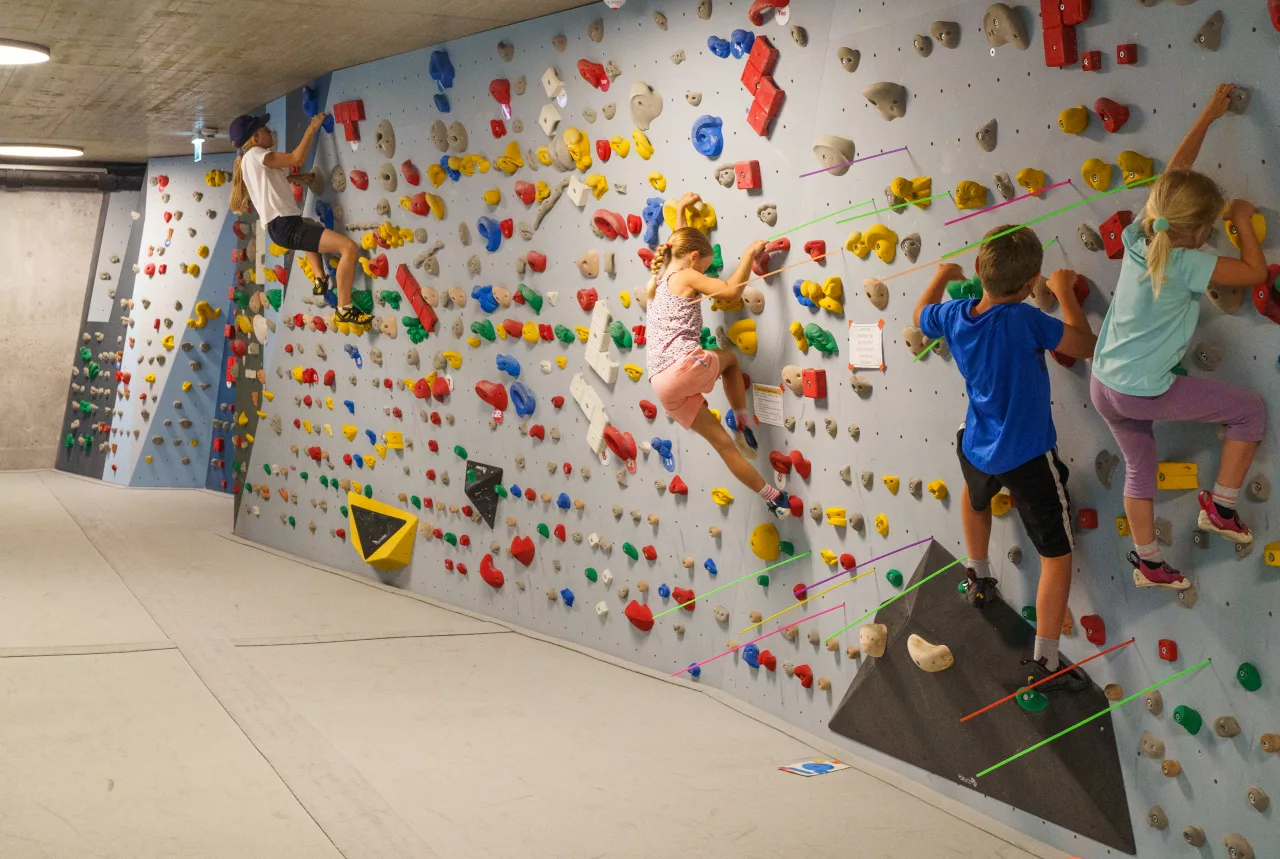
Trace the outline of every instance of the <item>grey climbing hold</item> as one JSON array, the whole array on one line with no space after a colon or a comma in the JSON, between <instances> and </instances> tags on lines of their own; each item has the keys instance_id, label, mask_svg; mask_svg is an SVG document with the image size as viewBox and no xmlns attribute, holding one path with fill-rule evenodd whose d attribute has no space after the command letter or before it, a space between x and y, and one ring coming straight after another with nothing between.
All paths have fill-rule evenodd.
<instances>
[{"instance_id":1,"label":"grey climbing hold","mask_svg":"<svg viewBox=\"0 0 1280 859\"><path fill-rule=\"evenodd\" d=\"M567 46L567 37L562 34L553 37L552 42L553 48L558 52L563 53Z\"/></svg>"},{"instance_id":2,"label":"grey climbing hold","mask_svg":"<svg viewBox=\"0 0 1280 859\"><path fill-rule=\"evenodd\" d=\"M1220 46L1224 16L1221 10L1214 12L1200 27L1193 36L1193 42L1196 46L1209 51L1217 51Z\"/></svg>"},{"instance_id":3,"label":"grey climbing hold","mask_svg":"<svg viewBox=\"0 0 1280 859\"><path fill-rule=\"evenodd\" d=\"M991 119L978 130L975 135L978 144L985 152L993 152L997 145L997 119Z\"/></svg>"},{"instance_id":4,"label":"grey climbing hold","mask_svg":"<svg viewBox=\"0 0 1280 859\"><path fill-rule=\"evenodd\" d=\"M597 115L594 109L588 107L582 110L582 115L584 119L588 124L592 124L596 121Z\"/></svg>"},{"instance_id":5,"label":"grey climbing hold","mask_svg":"<svg viewBox=\"0 0 1280 859\"><path fill-rule=\"evenodd\" d=\"M933 47L933 40L927 35L921 34L917 34L913 37L912 44L914 49L919 56L924 57L930 57Z\"/></svg>"},{"instance_id":6,"label":"grey climbing hold","mask_svg":"<svg viewBox=\"0 0 1280 859\"><path fill-rule=\"evenodd\" d=\"M389 121L384 119L379 122L375 130L375 146L384 158L390 159L394 157L396 149L396 139L393 127Z\"/></svg>"},{"instance_id":7,"label":"grey climbing hold","mask_svg":"<svg viewBox=\"0 0 1280 859\"><path fill-rule=\"evenodd\" d=\"M1016 565L1021 563L1023 556L1021 548L1017 546L1012 546L1007 553L1007 557L1010 562Z\"/></svg>"},{"instance_id":8,"label":"grey climbing hold","mask_svg":"<svg viewBox=\"0 0 1280 859\"><path fill-rule=\"evenodd\" d=\"M630 110L633 121L637 127L644 131L648 130L651 122L661 114L663 109L663 97L660 93L643 81L636 81L630 89Z\"/></svg>"},{"instance_id":9,"label":"grey climbing hold","mask_svg":"<svg viewBox=\"0 0 1280 859\"><path fill-rule=\"evenodd\" d=\"M1162 807L1158 805L1153 805L1147 813L1147 822L1149 827L1159 830L1167 829L1168 825L1168 818Z\"/></svg>"},{"instance_id":10,"label":"grey climbing hold","mask_svg":"<svg viewBox=\"0 0 1280 859\"><path fill-rule=\"evenodd\" d=\"M926 344L926 339L921 329L915 326L905 326L902 332L903 342L913 356L919 356L924 349Z\"/></svg>"},{"instance_id":11,"label":"grey climbing hold","mask_svg":"<svg viewBox=\"0 0 1280 859\"><path fill-rule=\"evenodd\" d=\"M1193 825L1183 827L1182 836L1184 840L1189 846L1196 847L1202 847L1205 843L1205 833L1201 827Z\"/></svg>"},{"instance_id":12,"label":"grey climbing hold","mask_svg":"<svg viewBox=\"0 0 1280 859\"><path fill-rule=\"evenodd\" d=\"M792 24L790 28L790 33L791 37L797 46L802 47L806 47L808 43L808 35L806 29L797 24Z\"/></svg>"},{"instance_id":13,"label":"grey climbing hold","mask_svg":"<svg viewBox=\"0 0 1280 859\"><path fill-rule=\"evenodd\" d=\"M1113 475L1119 463L1119 457L1104 449L1099 451L1095 458L1095 473L1101 485L1107 489L1111 489Z\"/></svg>"},{"instance_id":14,"label":"grey climbing hold","mask_svg":"<svg viewBox=\"0 0 1280 859\"><path fill-rule=\"evenodd\" d=\"M1271 492L1271 485L1269 479L1264 475L1258 474L1249 480L1248 488L1249 494L1255 501L1264 502L1269 500Z\"/></svg>"},{"instance_id":15,"label":"grey climbing hold","mask_svg":"<svg viewBox=\"0 0 1280 859\"><path fill-rule=\"evenodd\" d=\"M1016 195L1016 187L1011 178L1007 172L995 173L994 180L997 190L1003 199L1007 201L1013 199Z\"/></svg>"},{"instance_id":16,"label":"grey climbing hold","mask_svg":"<svg viewBox=\"0 0 1280 859\"><path fill-rule=\"evenodd\" d=\"M1249 804L1256 810L1261 813L1266 812L1270 805L1269 795L1260 787L1256 785L1251 785L1246 793Z\"/></svg>"},{"instance_id":17,"label":"grey climbing hold","mask_svg":"<svg viewBox=\"0 0 1280 859\"><path fill-rule=\"evenodd\" d=\"M835 135L822 135L815 139L812 150L819 163L830 176L842 176L848 172L849 164L855 157L855 143L850 139Z\"/></svg>"},{"instance_id":18,"label":"grey climbing hold","mask_svg":"<svg viewBox=\"0 0 1280 859\"><path fill-rule=\"evenodd\" d=\"M330 184L334 191L340 193L346 189L346 176L344 168L338 166L333 169L330 178Z\"/></svg>"},{"instance_id":19,"label":"grey climbing hold","mask_svg":"<svg viewBox=\"0 0 1280 859\"><path fill-rule=\"evenodd\" d=\"M945 21L935 21L930 28L931 36L949 50L958 47L961 33L959 25L955 22Z\"/></svg>"},{"instance_id":20,"label":"grey climbing hold","mask_svg":"<svg viewBox=\"0 0 1280 859\"><path fill-rule=\"evenodd\" d=\"M443 120L438 119L433 122L430 131L430 135L433 143L440 152L447 152L449 147L448 132L447 127ZM335 168L335 173L339 168Z\"/></svg>"},{"instance_id":21,"label":"grey climbing hold","mask_svg":"<svg viewBox=\"0 0 1280 859\"><path fill-rule=\"evenodd\" d=\"M769 226L775 226L777 222L777 209L776 204L770 203L765 203L758 207L757 212L758 218L764 223Z\"/></svg>"},{"instance_id":22,"label":"grey climbing hold","mask_svg":"<svg viewBox=\"0 0 1280 859\"><path fill-rule=\"evenodd\" d=\"M1144 731L1140 738L1140 747L1145 754L1154 759L1162 759L1165 755L1165 743L1149 731Z\"/></svg>"},{"instance_id":23,"label":"grey climbing hold","mask_svg":"<svg viewBox=\"0 0 1280 859\"><path fill-rule=\"evenodd\" d=\"M921 250L921 241L919 233L912 233L903 237L899 244L904 254L910 263L915 263Z\"/></svg>"},{"instance_id":24,"label":"grey climbing hold","mask_svg":"<svg viewBox=\"0 0 1280 859\"><path fill-rule=\"evenodd\" d=\"M1018 11L1003 3L993 3L986 9L983 26L988 43L994 48L1012 43L1018 50L1026 50L1030 43L1028 31Z\"/></svg>"},{"instance_id":25,"label":"grey climbing hold","mask_svg":"<svg viewBox=\"0 0 1280 859\"><path fill-rule=\"evenodd\" d=\"M1173 542L1173 525L1169 519L1161 517L1156 517L1154 524L1154 530L1157 541L1167 546L1171 546Z\"/></svg>"},{"instance_id":26,"label":"grey climbing hold","mask_svg":"<svg viewBox=\"0 0 1280 859\"><path fill-rule=\"evenodd\" d=\"M604 22L602 18L592 20L588 27L588 35L591 41L598 43L602 42L604 35Z\"/></svg>"},{"instance_id":27,"label":"grey climbing hold","mask_svg":"<svg viewBox=\"0 0 1280 859\"><path fill-rule=\"evenodd\" d=\"M1213 344L1202 341L1196 344L1193 351L1194 359L1197 366L1206 371L1215 371L1223 356L1222 349Z\"/></svg>"},{"instance_id":28,"label":"grey climbing hold","mask_svg":"<svg viewBox=\"0 0 1280 859\"><path fill-rule=\"evenodd\" d=\"M710 20L712 13L712 0L700 0L697 8L698 17L704 20Z\"/></svg>"},{"instance_id":29,"label":"grey climbing hold","mask_svg":"<svg viewBox=\"0 0 1280 859\"><path fill-rule=\"evenodd\" d=\"M1162 695L1158 690L1154 690L1144 695L1144 706L1151 715L1158 716L1162 714L1163 708L1163 700Z\"/></svg>"},{"instance_id":30,"label":"grey climbing hold","mask_svg":"<svg viewBox=\"0 0 1280 859\"><path fill-rule=\"evenodd\" d=\"M526 93L527 87L527 80L524 74L518 76L513 83L513 91L515 95L522 96Z\"/></svg>"},{"instance_id":31,"label":"grey climbing hold","mask_svg":"<svg viewBox=\"0 0 1280 859\"><path fill-rule=\"evenodd\" d=\"M1213 728L1216 735L1222 738L1233 738L1241 733L1241 729L1236 718L1231 715L1224 715L1216 718L1213 724Z\"/></svg>"},{"instance_id":32,"label":"grey climbing hold","mask_svg":"<svg viewBox=\"0 0 1280 859\"><path fill-rule=\"evenodd\" d=\"M735 167L731 164L721 166L716 169L715 176L717 182L725 187L732 187L736 181Z\"/></svg>"},{"instance_id":33,"label":"grey climbing hold","mask_svg":"<svg viewBox=\"0 0 1280 859\"><path fill-rule=\"evenodd\" d=\"M1231 94L1229 108L1232 113L1239 114L1245 113L1251 100L1251 89L1237 85Z\"/></svg>"},{"instance_id":34,"label":"grey climbing hold","mask_svg":"<svg viewBox=\"0 0 1280 859\"><path fill-rule=\"evenodd\" d=\"M500 57L503 61L508 62L512 61L514 54L514 47L511 43L504 40L497 43L497 50Z\"/></svg>"},{"instance_id":35,"label":"grey climbing hold","mask_svg":"<svg viewBox=\"0 0 1280 859\"><path fill-rule=\"evenodd\" d=\"M684 62L686 58L685 52L682 48L670 54L670 59L672 63L678 65Z\"/></svg>"},{"instance_id":36,"label":"grey climbing hold","mask_svg":"<svg viewBox=\"0 0 1280 859\"><path fill-rule=\"evenodd\" d=\"M856 374L851 374L850 379L851 386L856 394L865 399L871 395L873 385L864 378Z\"/></svg>"},{"instance_id":37,"label":"grey climbing hold","mask_svg":"<svg viewBox=\"0 0 1280 859\"><path fill-rule=\"evenodd\" d=\"M866 470L861 472L860 476L860 480L864 487L864 488L869 490L872 488L874 480L874 475L872 471Z\"/></svg>"},{"instance_id":38,"label":"grey climbing hold","mask_svg":"<svg viewBox=\"0 0 1280 859\"><path fill-rule=\"evenodd\" d=\"M395 168L389 163L384 163L379 169L379 178L382 188L389 193L396 191L398 186L398 174ZM387 214L389 215L389 206Z\"/></svg>"},{"instance_id":39,"label":"grey climbing hold","mask_svg":"<svg viewBox=\"0 0 1280 859\"><path fill-rule=\"evenodd\" d=\"M687 103L691 106L697 107L701 104L702 98L702 93L699 91L689 90L691 91L686 91L685 96Z\"/></svg>"},{"instance_id":40,"label":"grey climbing hold","mask_svg":"<svg viewBox=\"0 0 1280 859\"><path fill-rule=\"evenodd\" d=\"M668 21L666 16L661 12L655 11L651 14L655 23L661 30L666 31L668 28Z\"/></svg>"},{"instance_id":41,"label":"grey climbing hold","mask_svg":"<svg viewBox=\"0 0 1280 859\"><path fill-rule=\"evenodd\" d=\"M1095 252L1103 250L1104 245L1100 236L1094 228L1085 223L1081 223L1078 227L1078 235L1080 240L1086 249Z\"/></svg>"},{"instance_id":42,"label":"grey climbing hold","mask_svg":"<svg viewBox=\"0 0 1280 859\"><path fill-rule=\"evenodd\" d=\"M836 55L843 69L848 73L852 73L856 71L860 63L860 51L846 47L841 47L837 49Z\"/></svg>"},{"instance_id":43,"label":"grey climbing hold","mask_svg":"<svg viewBox=\"0 0 1280 859\"><path fill-rule=\"evenodd\" d=\"M1228 859L1256 859L1256 856L1250 844L1244 836L1238 833L1230 832L1224 838L1224 845L1227 849L1227 853Z\"/></svg>"},{"instance_id":44,"label":"grey climbing hold","mask_svg":"<svg viewBox=\"0 0 1280 859\"><path fill-rule=\"evenodd\" d=\"M886 309L889 298L889 293L888 288L881 280L874 278L869 278L864 281L864 291L869 301L877 309L882 311Z\"/></svg>"},{"instance_id":45,"label":"grey climbing hold","mask_svg":"<svg viewBox=\"0 0 1280 859\"><path fill-rule=\"evenodd\" d=\"M461 122L455 121L449 125L447 135L449 148L456 152L462 153L467 149L468 143L468 136L465 128Z\"/></svg>"},{"instance_id":46,"label":"grey climbing hold","mask_svg":"<svg viewBox=\"0 0 1280 859\"><path fill-rule=\"evenodd\" d=\"M891 185L885 187L884 192L886 203L886 207L898 213L904 212L909 205L905 200L894 193Z\"/></svg>"},{"instance_id":47,"label":"grey climbing hold","mask_svg":"<svg viewBox=\"0 0 1280 859\"><path fill-rule=\"evenodd\" d=\"M606 120L612 120L616 114L616 103L612 102L609 102L602 107L602 114Z\"/></svg>"},{"instance_id":48,"label":"grey climbing hold","mask_svg":"<svg viewBox=\"0 0 1280 859\"><path fill-rule=\"evenodd\" d=\"M872 84L863 90L862 95L879 113L887 122L905 116L906 108L907 91L904 87L896 83L883 81Z\"/></svg>"}]
</instances>

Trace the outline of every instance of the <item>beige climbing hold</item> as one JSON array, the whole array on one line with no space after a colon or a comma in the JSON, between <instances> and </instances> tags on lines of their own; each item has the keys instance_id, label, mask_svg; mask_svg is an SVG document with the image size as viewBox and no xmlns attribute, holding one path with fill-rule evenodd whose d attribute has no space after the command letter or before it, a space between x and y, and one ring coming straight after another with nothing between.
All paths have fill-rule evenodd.
<instances>
[{"instance_id":1,"label":"beige climbing hold","mask_svg":"<svg viewBox=\"0 0 1280 859\"><path fill-rule=\"evenodd\" d=\"M856 659L860 657L861 651L859 647L853 646L848 646L845 650L845 656L849 659Z\"/></svg>"},{"instance_id":2,"label":"beige climbing hold","mask_svg":"<svg viewBox=\"0 0 1280 859\"><path fill-rule=\"evenodd\" d=\"M1159 830L1165 830L1168 826L1168 818L1162 807L1158 805L1154 805L1149 810L1147 814L1147 822L1149 827Z\"/></svg>"},{"instance_id":3,"label":"beige climbing hold","mask_svg":"<svg viewBox=\"0 0 1280 859\"><path fill-rule=\"evenodd\" d=\"M1177 778L1182 772L1182 767L1178 761L1171 759L1165 759L1161 765L1161 770L1164 776L1171 778Z\"/></svg>"},{"instance_id":4,"label":"beige climbing hold","mask_svg":"<svg viewBox=\"0 0 1280 859\"><path fill-rule=\"evenodd\" d=\"M1256 859L1256 855L1247 839L1238 833L1230 832L1224 838L1224 844L1227 849L1227 853L1228 859Z\"/></svg>"},{"instance_id":5,"label":"beige climbing hold","mask_svg":"<svg viewBox=\"0 0 1280 859\"><path fill-rule=\"evenodd\" d=\"M918 667L927 672L933 673L943 671L950 667L954 664L954 657L949 648L944 644L932 644L918 635L912 634L908 639L907 645L909 654Z\"/></svg>"},{"instance_id":6,"label":"beige climbing hold","mask_svg":"<svg viewBox=\"0 0 1280 859\"><path fill-rule=\"evenodd\" d=\"M1114 702L1121 700L1124 697L1123 688L1120 684L1112 683L1105 686L1104 691L1104 695L1107 700Z\"/></svg>"},{"instance_id":7,"label":"beige climbing hold","mask_svg":"<svg viewBox=\"0 0 1280 859\"><path fill-rule=\"evenodd\" d=\"M1164 757L1165 753L1165 743L1149 731L1144 731L1140 738L1140 747L1145 754L1154 759L1160 759Z\"/></svg>"},{"instance_id":8,"label":"beige climbing hold","mask_svg":"<svg viewBox=\"0 0 1280 859\"><path fill-rule=\"evenodd\" d=\"M883 624L867 624L862 626L859 632L859 638L861 649L869 657L878 658L884 654L887 644L888 627Z\"/></svg>"}]
</instances>

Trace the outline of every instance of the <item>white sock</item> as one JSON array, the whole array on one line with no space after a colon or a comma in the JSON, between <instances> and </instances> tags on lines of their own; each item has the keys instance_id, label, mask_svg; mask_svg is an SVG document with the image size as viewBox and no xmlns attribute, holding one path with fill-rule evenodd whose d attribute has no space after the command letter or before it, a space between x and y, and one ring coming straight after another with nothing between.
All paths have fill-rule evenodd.
<instances>
[{"instance_id":1,"label":"white sock","mask_svg":"<svg viewBox=\"0 0 1280 859\"><path fill-rule=\"evenodd\" d=\"M773 486L767 484L758 491L758 495L767 502L772 502L777 500L781 494L780 490Z\"/></svg>"},{"instance_id":2,"label":"white sock","mask_svg":"<svg viewBox=\"0 0 1280 859\"><path fill-rule=\"evenodd\" d=\"M991 576L991 568L989 558L984 558L980 559L970 559L968 563L968 567L973 570L978 578L987 578Z\"/></svg>"},{"instance_id":3,"label":"white sock","mask_svg":"<svg viewBox=\"0 0 1280 859\"><path fill-rule=\"evenodd\" d=\"M1043 660L1045 665L1053 670L1057 670L1060 665L1059 652L1059 639L1048 639L1036 635L1033 657L1036 660Z\"/></svg>"}]
</instances>

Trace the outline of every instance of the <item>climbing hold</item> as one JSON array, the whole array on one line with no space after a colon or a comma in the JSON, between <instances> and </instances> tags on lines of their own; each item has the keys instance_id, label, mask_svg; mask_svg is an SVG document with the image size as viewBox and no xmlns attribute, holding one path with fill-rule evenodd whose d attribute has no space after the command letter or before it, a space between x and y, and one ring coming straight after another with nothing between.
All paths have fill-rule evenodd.
<instances>
[{"instance_id":1,"label":"climbing hold","mask_svg":"<svg viewBox=\"0 0 1280 859\"><path fill-rule=\"evenodd\" d=\"M1200 714L1195 710L1185 705L1180 705L1174 709L1173 715L1174 721L1181 725L1189 733L1193 735L1197 734L1202 726L1203 720Z\"/></svg>"},{"instance_id":2,"label":"climbing hold","mask_svg":"<svg viewBox=\"0 0 1280 859\"><path fill-rule=\"evenodd\" d=\"M957 208L961 210L972 209L978 209L986 207L988 198L988 189L979 183L969 180L964 180L957 184L954 194L954 198Z\"/></svg>"},{"instance_id":3,"label":"climbing hold","mask_svg":"<svg viewBox=\"0 0 1280 859\"><path fill-rule=\"evenodd\" d=\"M875 519L874 522L876 530L882 537L888 537L889 526L887 518L884 514L878 514Z\"/></svg>"},{"instance_id":4,"label":"climbing hold","mask_svg":"<svg viewBox=\"0 0 1280 859\"><path fill-rule=\"evenodd\" d=\"M1168 818L1161 806L1156 805L1151 807L1147 813L1146 817L1149 827L1159 830L1165 830L1168 826Z\"/></svg>"},{"instance_id":5,"label":"climbing hold","mask_svg":"<svg viewBox=\"0 0 1280 859\"><path fill-rule=\"evenodd\" d=\"M891 82L877 82L865 88L862 93L863 97L877 110L882 118L889 121L905 116L907 92L905 88L899 84Z\"/></svg>"},{"instance_id":6,"label":"climbing hold","mask_svg":"<svg viewBox=\"0 0 1280 859\"><path fill-rule=\"evenodd\" d=\"M1260 243L1266 240L1267 226L1265 218L1262 213L1255 211L1250 220L1252 228ZM1240 239L1237 229L1230 219L1224 219L1224 228L1230 241L1235 248L1240 249Z\"/></svg>"},{"instance_id":7,"label":"climbing hold","mask_svg":"<svg viewBox=\"0 0 1280 859\"><path fill-rule=\"evenodd\" d=\"M1259 672L1256 666L1249 662L1243 662L1238 668L1236 672L1236 678L1242 687L1248 691L1254 692L1259 690L1262 684L1262 680Z\"/></svg>"},{"instance_id":8,"label":"climbing hold","mask_svg":"<svg viewBox=\"0 0 1280 859\"><path fill-rule=\"evenodd\" d=\"M1126 184L1143 181L1152 177L1154 169L1153 160L1134 151L1124 150L1117 157L1117 162L1122 172L1121 180Z\"/></svg>"},{"instance_id":9,"label":"climbing hold","mask_svg":"<svg viewBox=\"0 0 1280 859\"><path fill-rule=\"evenodd\" d=\"M1227 849L1227 855L1228 859L1256 859L1255 854L1250 844L1244 836L1237 833L1231 832L1224 837L1224 844Z\"/></svg>"},{"instance_id":10,"label":"climbing hold","mask_svg":"<svg viewBox=\"0 0 1280 859\"><path fill-rule=\"evenodd\" d=\"M1166 777L1175 778L1179 776L1182 772L1182 767L1177 760L1167 759L1161 763L1161 771Z\"/></svg>"},{"instance_id":11,"label":"climbing hold","mask_svg":"<svg viewBox=\"0 0 1280 859\"><path fill-rule=\"evenodd\" d=\"M766 522L757 526L752 530L749 540L750 548L755 555L762 560L769 562L778 559L780 548L780 539L776 526L772 523Z\"/></svg>"},{"instance_id":12,"label":"climbing hold","mask_svg":"<svg viewBox=\"0 0 1280 859\"><path fill-rule=\"evenodd\" d=\"M1266 812L1269 808L1270 802L1268 794L1260 787L1256 785L1251 785L1248 789L1247 794L1247 798L1251 806L1260 813Z\"/></svg>"},{"instance_id":13,"label":"climbing hold","mask_svg":"<svg viewBox=\"0 0 1280 859\"><path fill-rule=\"evenodd\" d=\"M1157 759L1163 758L1165 754L1165 743L1149 731L1145 731L1141 734L1139 745L1143 752L1152 758Z\"/></svg>"},{"instance_id":14,"label":"climbing hold","mask_svg":"<svg viewBox=\"0 0 1280 859\"><path fill-rule=\"evenodd\" d=\"M860 62L860 51L846 47L841 47L837 49L836 54L842 68L848 73L852 73L856 71Z\"/></svg>"},{"instance_id":15,"label":"climbing hold","mask_svg":"<svg viewBox=\"0 0 1280 859\"><path fill-rule=\"evenodd\" d=\"M1222 738L1231 738L1241 734L1241 729L1235 717L1231 715L1224 715L1216 718L1213 725L1214 731L1216 735Z\"/></svg>"},{"instance_id":16,"label":"climbing hold","mask_svg":"<svg viewBox=\"0 0 1280 859\"><path fill-rule=\"evenodd\" d=\"M1080 618L1080 622L1086 633L1086 637L1089 642L1099 646L1106 644L1106 628L1104 619L1098 615L1085 615Z\"/></svg>"},{"instance_id":17,"label":"climbing hold","mask_svg":"<svg viewBox=\"0 0 1280 859\"><path fill-rule=\"evenodd\" d=\"M1043 189L1046 181L1044 172L1034 168L1025 168L1018 172L1016 177L1018 184L1027 189L1030 194L1039 194Z\"/></svg>"},{"instance_id":18,"label":"climbing hold","mask_svg":"<svg viewBox=\"0 0 1280 859\"><path fill-rule=\"evenodd\" d=\"M848 171L850 162L855 158L855 145L853 140L835 135L822 135L815 139L812 150L820 165L830 176L844 176Z\"/></svg>"},{"instance_id":19,"label":"climbing hold","mask_svg":"<svg viewBox=\"0 0 1280 859\"><path fill-rule=\"evenodd\" d=\"M1059 128L1065 133L1075 135L1082 133L1088 126L1090 114L1083 104L1063 110L1059 115L1058 120Z\"/></svg>"},{"instance_id":20,"label":"climbing hold","mask_svg":"<svg viewBox=\"0 0 1280 859\"><path fill-rule=\"evenodd\" d=\"M930 56L932 52L933 44L931 37L923 34L916 34L912 40L912 45L917 54L922 57L926 58Z\"/></svg>"},{"instance_id":21,"label":"climbing hold","mask_svg":"<svg viewBox=\"0 0 1280 859\"><path fill-rule=\"evenodd\" d=\"M883 624L874 623L863 625L860 629L859 634L860 646L863 653L870 657L877 658L883 655L887 645L888 627Z\"/></svg>"},{"instance_id":22,"label":"climbing hold","mask_svg":"<svg viewBox=\"0 0 1280 859\"><path fill-rule=\"evenodd\" d=\"M987 152L993 152L997 145L998 128L996 119L992 119L979 128L975 135L976 141L981 149Z\"/></svg>"},{"instance_id":23,"label":"climbing hold","mask_svg":"<svg viewBox=\"0 0 1280 859\"><path fill-rule=\"evenodd\" d=\"M1198 28L1193 37L1193 44L1207 51L1217 51L1220 46L1224 16L1221 10L1215 12Z\"/></svg>"},{"instance_id":24,"label":"climbing hold","mask_svg":"<svg viewBox=\"0 0 1280 859\"><path fill-rule=\"evenodd\" d=\"M719 117L704 115L696 119L693 125L691 134L694 148L701 154L709 158L718 158L723 150L724 141L723 132L723 122Z\"/></svg>"},{"instance_id":25,"label":"climbing hold","mask_svg":"<svg viewBox=\"0 0 1280 859\"><path fill-rule=\"evenodd\" d=\"M1102 191L1108 190L1112 183L1112 165L1104 162L1097 158L1090 158L1082 164L1081 172L1085 183L1095 190Z\"/></svg>"}]
</instances>

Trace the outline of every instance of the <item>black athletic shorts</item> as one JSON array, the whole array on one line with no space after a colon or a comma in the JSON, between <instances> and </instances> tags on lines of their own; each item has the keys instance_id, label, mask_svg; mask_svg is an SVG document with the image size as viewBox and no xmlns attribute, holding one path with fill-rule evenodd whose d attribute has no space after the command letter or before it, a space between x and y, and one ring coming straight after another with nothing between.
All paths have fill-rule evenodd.
<instances>
[{"instance_id":1,"label":"black athletic shorts","mask_svg":"<svg viewBox=\"0 0 1280 859\"><path fill-rule=\"evenodd\" d=\"M994 497L1003 487L1008 489L1031 540L1042 557L1054 558L1070 554L1073 548L1070 505L1066 484L1069 473L1067 466L1057 457L1056 449L1028 461L1005 473L993 475L981 471L968 460L963 451L964 426L957 433L957 451L973 510L986 510Z\"/></svg>"},{"instance_id":2,"label":"black athletic shorts","mask_svg":"<svg viewBox=\"0 0 1280 859\"><path fill-rule=\"evenodd\" d=\"M274 219L267 225L268 235L274 243L290 250L319 253L320 238L326 229L317 222L304 219L300 216L282 216Z\"/></svg>"}]
</instances>

